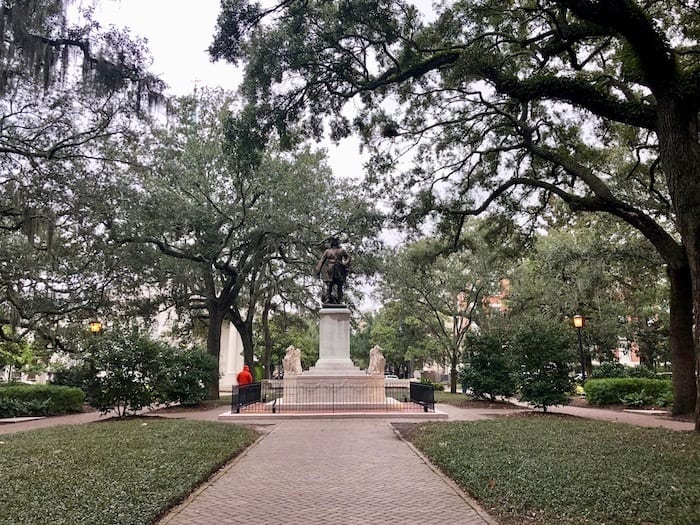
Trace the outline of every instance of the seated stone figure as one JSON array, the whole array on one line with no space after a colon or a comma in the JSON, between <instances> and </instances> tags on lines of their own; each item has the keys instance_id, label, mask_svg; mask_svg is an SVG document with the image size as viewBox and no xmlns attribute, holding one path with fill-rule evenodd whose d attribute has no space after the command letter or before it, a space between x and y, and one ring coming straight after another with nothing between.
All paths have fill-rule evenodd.
<instances>
[{"instance_id":1,"label":"seated stone figure","mask_svg":"<svg viewBox=\"0 0 700 525\"><path fill-rule=\"evenodd\" d=\"M298 375L302 373L301 356L301 351L292 345L290 345L286 350L286 354L283 360L283 367L285 375L289 374L293 374Z\"/></svg>"},{"instance_id":2,"label":"seated stone figure","mask_svg":"<svg viewBox=\"0 0 700 525\"><path fill-rule=\"evenodd\" d=\"M369 365L367 369L367 374L384 374L385 366L386 362L381 349L377 344L370 351L370 356Z\"/></svg>"}]
</instances>

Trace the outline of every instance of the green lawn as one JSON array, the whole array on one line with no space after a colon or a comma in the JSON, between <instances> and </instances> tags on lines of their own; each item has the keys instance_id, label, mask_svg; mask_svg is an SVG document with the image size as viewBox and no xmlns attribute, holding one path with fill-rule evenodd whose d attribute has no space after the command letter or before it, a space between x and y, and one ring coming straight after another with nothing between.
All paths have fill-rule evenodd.
<instances>
[{"instance_id":1,"label":"green lawn","mask_svg":"<svg viewBox=\"0 0 700 525\"><path fill-rule=\"evenodd\" d=\"M507 402L498 400L494 401L482 399L475 399L460 392L456 393L451 393L448 391L434 391L435 403L441 403L463 408L518 408Z\"/></svg>"},{"instance_id":2,"label":"green lawn","mask_svg":"<svg viewBox=\"0 0 700 525\"><path fill-rule=\"evenodd\" d=\"M695 434L539 414L526 417L509 417L486 421L434 423L421 424L410 436L411 441L429 458L482 504L484 508L507 523L568 524L664 524L700 524L700 436Z\"/></svg>"},{"instance_id":3,"label":"green lawn","mask_svg":"<svg viewBox=\"0 0 700 525\"><path fill-rule=\"evenodd\" d=\"M166 510L181 500L197 485L208 478L212 473L251 444L257 437L253 430L231 424L154 418L136 418L123 421L109 421L82 425L64 426L0 436L0 524L49 524L56 525L101 524L140 525L151 523Z\"/></svg>"}]
</instances>

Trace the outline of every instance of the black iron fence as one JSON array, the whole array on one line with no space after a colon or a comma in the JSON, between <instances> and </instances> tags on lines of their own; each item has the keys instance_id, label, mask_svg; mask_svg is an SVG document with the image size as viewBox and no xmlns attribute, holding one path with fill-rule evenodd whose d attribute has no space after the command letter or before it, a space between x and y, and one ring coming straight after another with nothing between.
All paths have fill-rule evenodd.
<instances>
[{"instance_id":1,"label":"black iron fence","mask_svg":"<svg viewBox=\"0 0 700 525\"><path fill-rule=\"evenodd\" d=\"M262 398L262 384L261 382L238 386L234 386L232 394L232 412L240 413L241 409L247 406L253 405L259 402Z\"/></svg>"},{"instance_id":2,"label":"black iron fence","mask_svg":"<svg viewBox=\"0 0 700 525\"><path fill-rule=\"evenodd\" d=\"M289 383L285 384L283 380L264 380L259 383L233 387L231 412L236 413L268 413L273 414L315 412L320 413L365 412L392 413L434 411L434 400L431 389L427 392L425 385L401 380L398 384L374 385L307 383L303 384Z\"/></svg>"},{"instance_id":3,"label":"black iron fence","mask_svg":"<svg viewBox=\"0 0 700 525\"><path fill-rule=\"evenodd\" d=\"M423 406L425 413L430 410L434 411L435 400L434 397L434 391L433 386L414 382L410 382L410 397L411 401L420 405Z\"/></svg>"}]
</instances>

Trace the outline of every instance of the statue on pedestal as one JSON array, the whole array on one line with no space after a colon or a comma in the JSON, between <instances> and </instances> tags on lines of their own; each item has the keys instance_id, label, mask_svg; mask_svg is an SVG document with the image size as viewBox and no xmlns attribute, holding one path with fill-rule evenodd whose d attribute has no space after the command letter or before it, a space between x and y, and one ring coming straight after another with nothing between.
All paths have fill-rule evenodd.
<instances>
[{"instance_id":1,"label":"statue on pedestal","mask_svg":"<svg viewBox=\"0 0 700 525\"><path fill-rule=\"evenodd\" d=\"M290 345L286 350L286 354L283 360L283 367L285 376L288 374L298 375L302 373L301 356L301 351L292 345Z\"/></svg>"},{"instance_id":2,"label":"statue on pedestal","mask_svg":"<svg viewBox=\"0 0 700 525\"><path fill-rule=\"evenodd\" d=\"M386 362L385 358L383 355L381 347L376 345L370 350L369 359L369 365L367 369L367 374L373 375L376 374L380 374L384 375L384 373Z\"/></svg>"},{"instance_id":3,"label":"statue on pedestal","mask_svg":"<svg viewBox=\"0 0 700 525\"><path fill-rule=\"evenodd\" d=\"M345 283L349 268L350 258L345 249L340 244L338 239L334 237L329 239L327 248L315 268L317 276L321 278L324 284L321 299L323 304L343 304L343 287Z\"/></svg>"}]
</instances>

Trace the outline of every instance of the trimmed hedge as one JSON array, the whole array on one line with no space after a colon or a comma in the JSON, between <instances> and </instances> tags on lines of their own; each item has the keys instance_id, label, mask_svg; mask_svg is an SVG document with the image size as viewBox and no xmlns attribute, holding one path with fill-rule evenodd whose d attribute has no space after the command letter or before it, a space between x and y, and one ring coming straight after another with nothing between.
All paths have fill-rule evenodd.
<instances>
[{"instance_id":1,"label":"trimmed hedge","mask_svg":"<svg viewBox=\"0 0 700 525\"><path fill-rule=\"evenodd\" d=\"M647 396L654 399L667 395L672 391L672 384L670 380L660 379L638 378L605 378L603 379L591 379L585 382L584 389L586 394L586 398L589 404L599 406L622 403L625 397L631 395L640 395L643 393Z\"/></svg>"},{"instance_id":2,"label":"trimmed hedge","mask_svg":"<svg viewBox=\"0 0 700 525\"><path fill-rule=\"evenodd\" d=\"M45 404L45 415L57 415L82 411L85 395L83 391L77 388L52 385L39 385L9 384L10 385L0 387L0 397L6 400L18 400L21 404L15 404L16 407L25 404L36 407ZM10 405L9 401L4 404Z\"/></svg>"}]
</instances>

